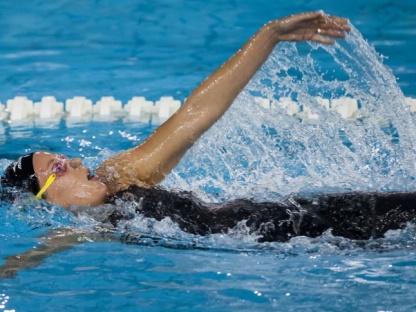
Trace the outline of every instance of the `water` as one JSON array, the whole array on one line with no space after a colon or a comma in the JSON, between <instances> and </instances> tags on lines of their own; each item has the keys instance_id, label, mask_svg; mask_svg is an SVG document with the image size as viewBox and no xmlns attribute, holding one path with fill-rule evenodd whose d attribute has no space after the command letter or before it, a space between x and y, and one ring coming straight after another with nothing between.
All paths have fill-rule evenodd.
<instances>
[{"instance_id":1,"label":"water","mask_svg":"<svg viewBox=\"0 0 416 312\"><path fill-rule=\"evenodd\" d=\"M414 117L405 110L404 95L416 97L415 77L413 4L405 2L358 1L333 4L316 1L296 4L246 1L202 4L198 1L155 1L152 5L127 1L91 3L59 0L55 5L29 2L19 5L2 3L1 27L6 30L1 46L0 64L3 74L0 101L22 94L36 100L51 93L61 100L81 94L95 100L104 95L113 95L125 102L134 95L143 95L154 100L165 94L184 99L196 85L239 47L256 28L271 18L300 11L322 9L330 13L346 15L378 51L391 57L384 61L355 29L346 41L334 47L282 44L220 122L203 137L164 183L165 187L192 190L201 198L216 201L249 196L272 199L295 192L313 192L337 189L414 190ZM331 236L329 232L315 239L299 237L287 243L257 243L242 225L227 235L195 236L184 233L168 220L133 219L126 224L127 232L142 236L131 245L109 240L114 236L97 237L96 222L84 213L77 217L59 208L42 203L34 204L24 197L12 206L4 205L0 211L1 258L24 252L39 243L37 236L54 229L78 229L81 244L50 257L38 267L20 272L16 279L0 280L0 310L30 311L36 310L180 310L257 310L410 311L416 308L414 297L416 231L413 224L401 231L390 231L384 239L357 242ZM12 159L28 150L45 149L85 158L86 164L94 166L110 154L137 145L154 129L154 125L117 122L68 125L63 121L56 125L5 126L0 148L2 169ZM260 95L271 100L288 95L320 116L319 123L303 123L276 107L266 111L253 101L253 95ZM337 98L346 95L357 98L365 118L355 122L346 121L334 112L324 110L313 97Z\"/></svg>"},{"instance_id":2,"label":"water","mask_svg":"<svg viewBox=\"0 0 416 312\"><path fill-rule=\"evenodd\" d=\"M191 166L203 171L202 175L195 174L185 179L186 185L181 187L197 192L199 188L204 190L217 187L217 192L224 193L225 199L236 198L247 196L248 187L255 199L265 193L269 200L270 191L283 195L298 192L324 189L375 190L411 190L415 188L414 181L415 169L414 160L415 130L413 118L404 102L404 96L390 70L382 65L382 59L354 28L347 39L333 47L323 47L312 44L312 50L307 45L288 43L280 45L261 71L253 80L226 116L197 144L196 153L191 153L178 172L183 173ZM289 97L319 116L319 122L300 122L298 118L289 116L279 105L272 105L272 109L263 109L254 101L253 94L275 101L281 97ZM358 100L361 117L353 121L344 119L335 110L328 111L316 101L316 96L332 99L351 97ZM183 180L181 174L178 181L171 178L173 187ZM211 171L213 166L222 170ZM206 162L206 154L211 156Z\"/></svg>"}]
</instances>

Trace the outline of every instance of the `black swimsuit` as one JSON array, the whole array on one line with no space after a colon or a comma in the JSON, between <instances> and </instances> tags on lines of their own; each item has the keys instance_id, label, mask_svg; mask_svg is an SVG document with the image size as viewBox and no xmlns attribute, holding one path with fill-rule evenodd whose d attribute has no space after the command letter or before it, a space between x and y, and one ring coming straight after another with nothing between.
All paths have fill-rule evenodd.
<instances>
[{"instance_id":1,"label":"black swimsuit","mask_svg":"<svg viewBox=\"0 0 416 312\"><path fill-rule=\"evenodd\" d=\"M259 241L277 241L284 242L295 236L303 236L316 237L331 228L333 235L359 240L382 237L387 230L404 228L407 222L416 220L416 192L394 192L390 193L368 192L356 192L323 194L306 197L295 196L285 198L276 203L267 202L258 203L247 200L236 200L221 204L208 204L199 200L187 192L175 193L156 188L150 189L131 187L125 191L119 193L110 201L117 204L117 200L131 202L135 204L135 212L160 221L167 216L178 224L181 229L186 232L199 235L204 235L216 233L225 233L243 221L252 233L260 236ZM116 226L123 219L132 218L131 214L127 214L118 209L109 215L107 221Z\"/></svg>"}]
</instances>

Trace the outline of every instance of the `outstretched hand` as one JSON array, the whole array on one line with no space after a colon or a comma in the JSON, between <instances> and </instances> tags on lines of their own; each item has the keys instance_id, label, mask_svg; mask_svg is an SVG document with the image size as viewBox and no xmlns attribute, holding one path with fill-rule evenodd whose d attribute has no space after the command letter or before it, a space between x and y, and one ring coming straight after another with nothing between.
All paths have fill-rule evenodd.
<instances>
[{"instance_id":1,"label":"outstretched hand","mask_svg":"<svg viewBox=\"0 0 416 312\"><path fill-rule=\"evenodd\" d=\"M339 17L326 15L322 12L312 12L308 13L305 13L293 15L270 22L270 24L274 27L279 41L312 41L327 44L334 44L334 40L327 37L336 38L344 38L346 33L351 30L349 26L347 26L349 20Z\"/></svg>"}]
</instances>

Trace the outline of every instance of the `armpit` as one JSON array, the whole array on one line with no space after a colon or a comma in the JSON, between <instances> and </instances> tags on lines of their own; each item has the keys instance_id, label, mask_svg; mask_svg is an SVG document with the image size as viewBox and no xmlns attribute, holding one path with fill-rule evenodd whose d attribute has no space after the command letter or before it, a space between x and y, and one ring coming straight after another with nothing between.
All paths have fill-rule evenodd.
<instances>
[{"instance_id":1,"label":"armpit","mask_svg":"<svg viewBox=\"0 0 416 312\"><path fill-rule=\"evenodd\" d=\"M101 178L103 183L107 184L109 195L112 195L118 191L127 189L130 185L136 185L140 187L149 187L146 183L139 179L136 170L136 166L130 162L124 161L118 161L115 159L111 159L103 163L103 165L97 168L96 172Z\"/></svg>"}]
</instances>

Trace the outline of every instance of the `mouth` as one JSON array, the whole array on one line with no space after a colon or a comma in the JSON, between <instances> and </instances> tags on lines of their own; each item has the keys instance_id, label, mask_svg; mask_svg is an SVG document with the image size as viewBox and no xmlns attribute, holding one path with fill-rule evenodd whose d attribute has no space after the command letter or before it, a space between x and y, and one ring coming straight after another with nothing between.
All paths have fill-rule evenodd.
<instances>
[{"instance_id":1,"label":"mouth","mask_svg":"<svg viewBox=\"0 0 416 312\"><path fill-rule=\"evenodd\" d=\"M94 174L95 173L92 173L90 169L88 169L87 174L87 178L89 181L93 180L91 181L95 181L99 180L99 176Z\"/></svg>"}]
</instances>

